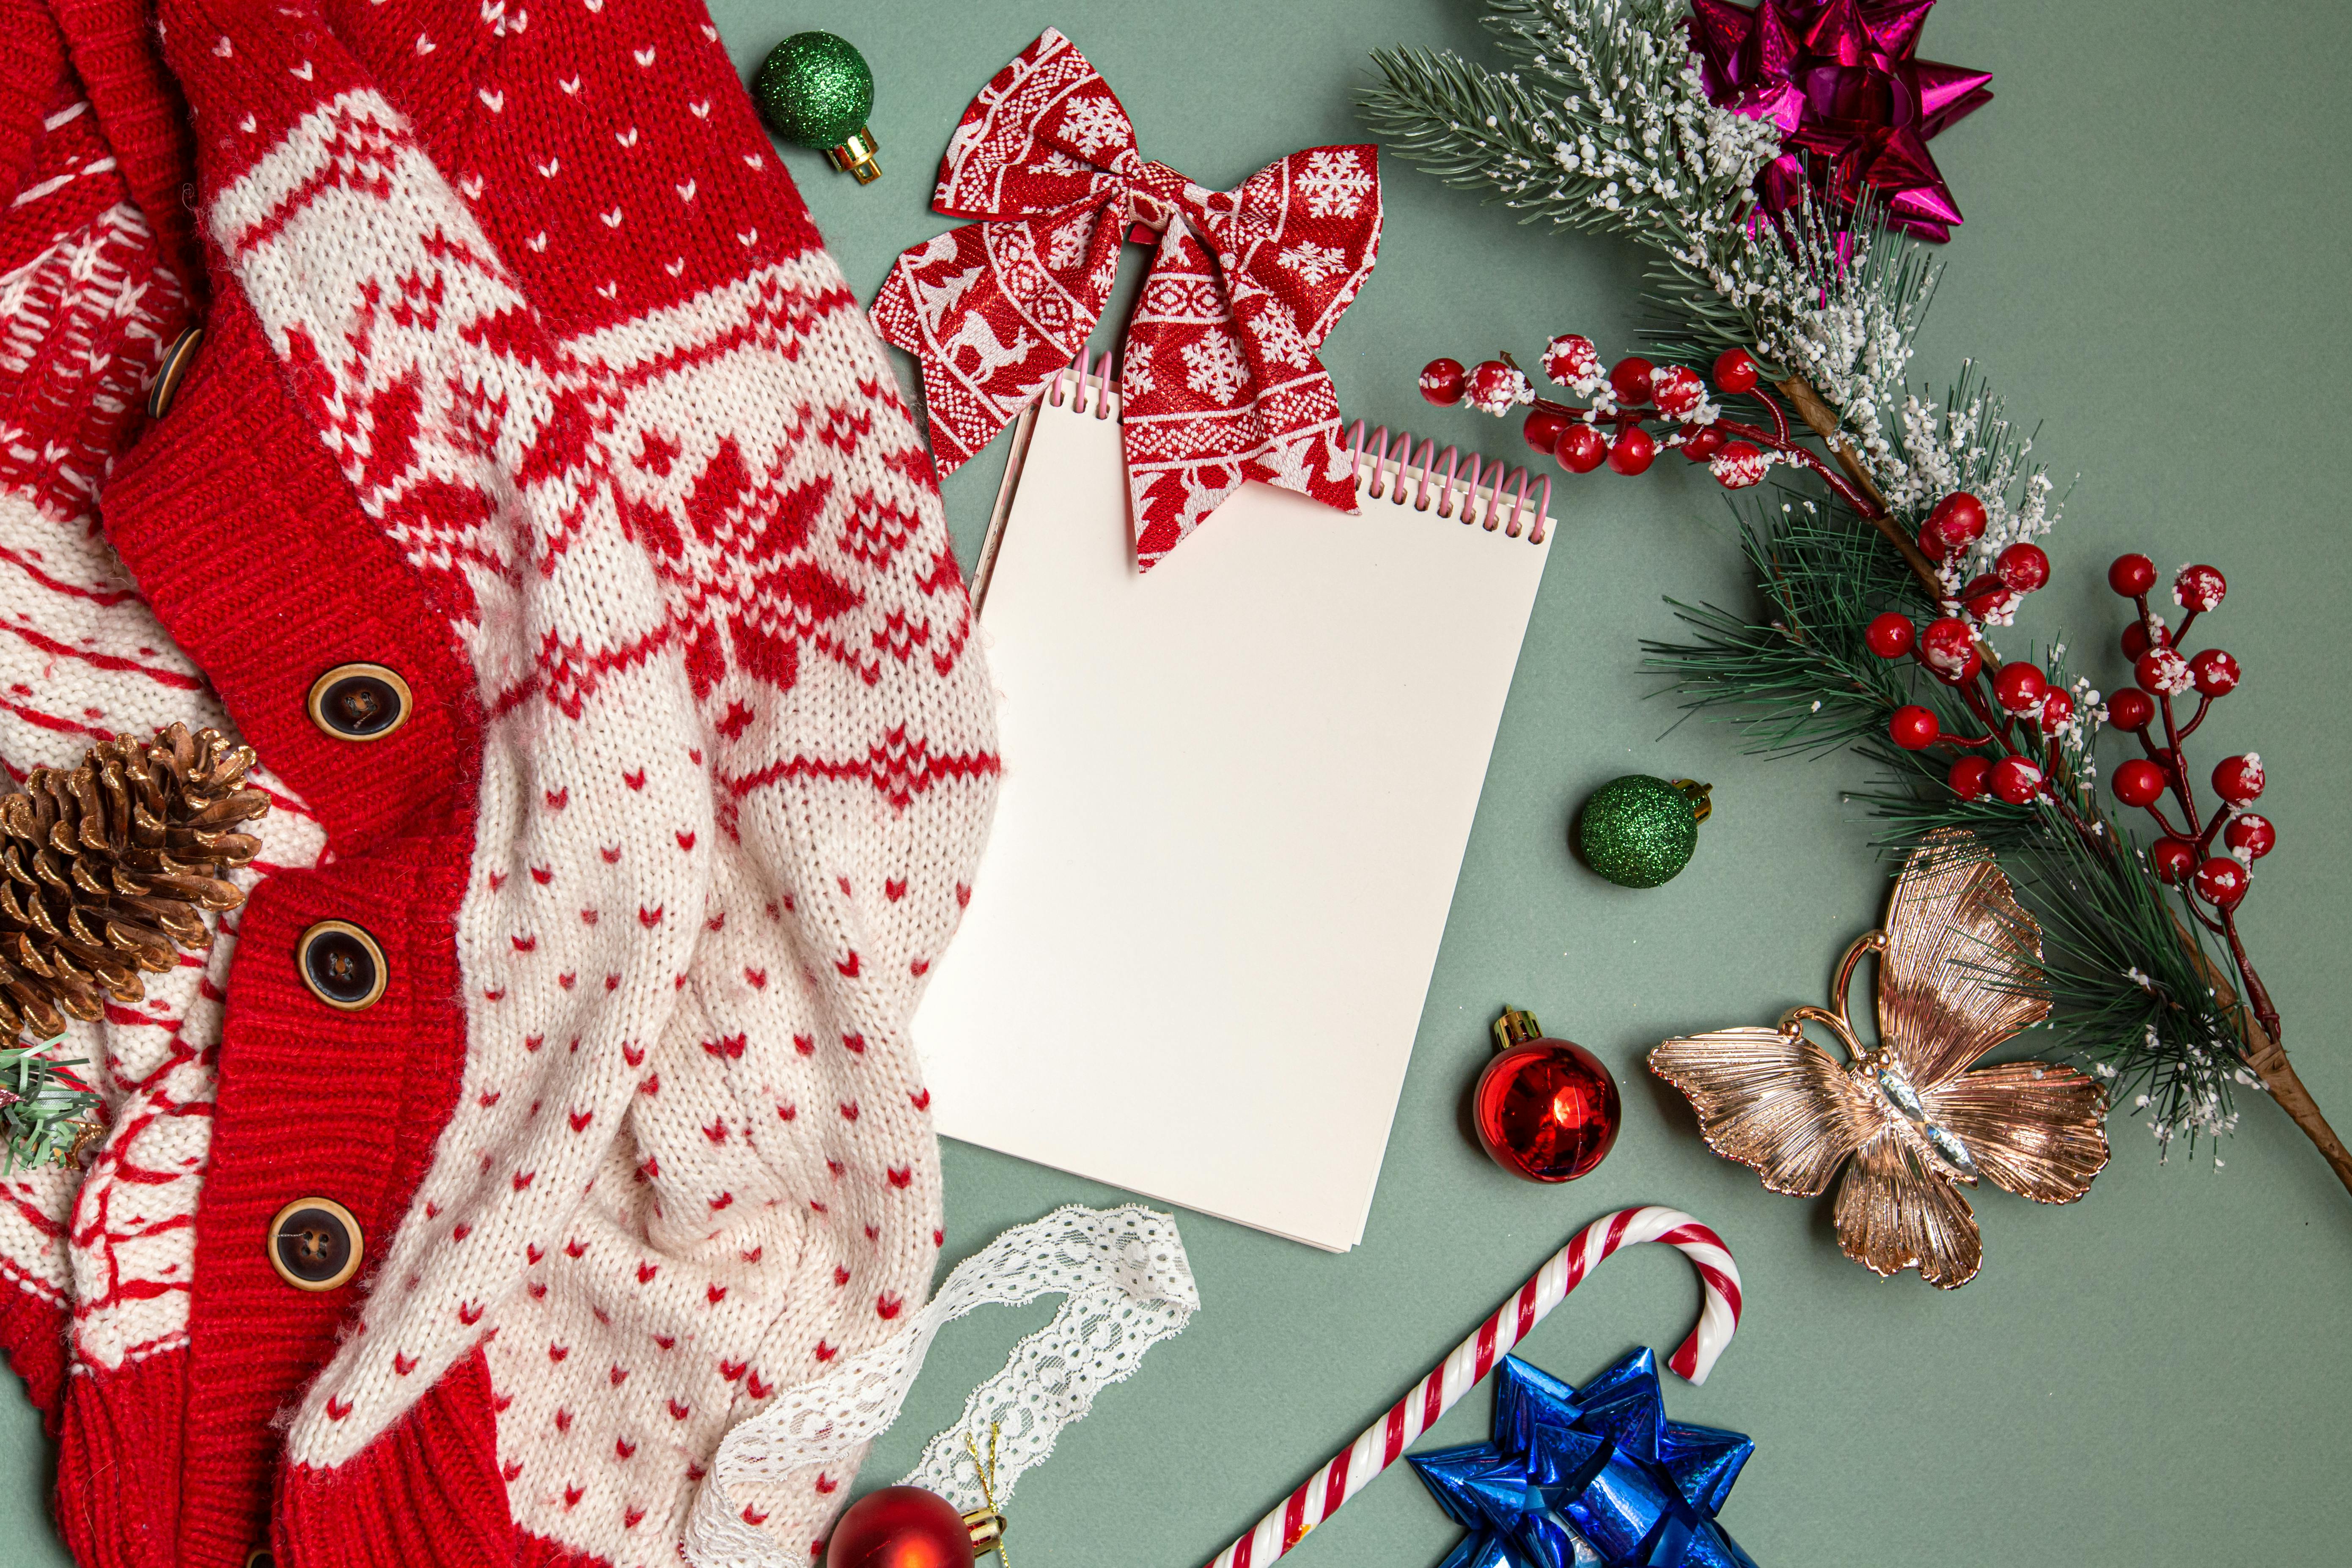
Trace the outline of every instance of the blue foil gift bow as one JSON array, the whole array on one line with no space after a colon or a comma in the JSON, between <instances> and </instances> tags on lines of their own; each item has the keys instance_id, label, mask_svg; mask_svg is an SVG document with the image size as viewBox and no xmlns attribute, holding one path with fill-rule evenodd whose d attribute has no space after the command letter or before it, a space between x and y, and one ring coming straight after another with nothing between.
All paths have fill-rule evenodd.
<instances>
[{"instance_id":1,"label":"blue foil gift bow","mask_svg":"<svg viewBox=\"0 0 2352 1568\"><path fill-rule=\"evenodd\" d=\"M1666 1420L1654 1352L1644 1347L1629 1354L1580 1389L1511 1356L1496 1366L1493 1436L1486 1442L1408 1457L1444 1512L1473 1532L1440 1568L1757 1568L1714 1519L1754 1447L1742 1434Z\"/></svg>"}]
</instances>

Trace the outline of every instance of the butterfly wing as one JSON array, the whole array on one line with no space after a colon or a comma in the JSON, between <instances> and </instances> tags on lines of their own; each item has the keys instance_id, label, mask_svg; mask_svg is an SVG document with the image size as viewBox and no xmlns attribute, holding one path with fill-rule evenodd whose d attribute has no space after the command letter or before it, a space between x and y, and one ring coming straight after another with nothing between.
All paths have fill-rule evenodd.
<instances>
[{"instance_id":1,"label":"butterfly wing","mask_svg":"<svg viewBox=\"0 0 2352 1568\"><path fill-rule=\"evenodd\" d=\"M2040 976L2040 929L2021 907L1990 852L1967 832L1943 828L1930 835L1910 856L1891 899L1879 968L1878 1013L1882 1042L1916 1089L1924 1092L1955 1078L1987 1051L2047 1016L2050 1005Z\"/></svg>"},{"instance_id":2,"label":"butterfly wing","mask_svg":"<svg viewBox=\"0 0 2352 1568\"><path fill-rule=\"evenodd\" d=\"M1927 1173L1897 1131L1889 1127L1863 1142L1843 1183L1835 1204L1835 1227L1846 1255L1885 1278L1915 1266L1927 1282L1944 1289L1956 1289L1976 1276L1981 1262L1981 1239L1970 1208L1955 1184Z\"/></svg>"},{"instance_id":3,"label":"butterfly wing","mask_svg":"<svg viewBox=\"0 0 2352 1568\"><path fill-rule=\"evenodd\" d=\"M1921 1096L1930 1120L1955 1135L1969 1151L1979 1171L2010 1192L2044 1203L2068 1203L2082 1197L2110 1155L2104 1127L2105 1097L2096 1082L2078 1071L2039 1062L2016 1062L1972 1071Z\"/></svg>"},{"instance_id":4,"label":"butterfly wing","mask_svg":"<svg viewBox=\"0 0 2352 1568\"><path fill-rule=\"evenodd\" d=\"M1766 1027L1743 1027L1667 1040L1650 1053L1649 1067L1690 1099L1706 1141L1715 1152L1759 1170L1768 1189L1806 1197L1823 1192L1839 1166L1878 1125L1871 1106L1828 1053L1807 1039Z\"/></svg>"}]
</instances>

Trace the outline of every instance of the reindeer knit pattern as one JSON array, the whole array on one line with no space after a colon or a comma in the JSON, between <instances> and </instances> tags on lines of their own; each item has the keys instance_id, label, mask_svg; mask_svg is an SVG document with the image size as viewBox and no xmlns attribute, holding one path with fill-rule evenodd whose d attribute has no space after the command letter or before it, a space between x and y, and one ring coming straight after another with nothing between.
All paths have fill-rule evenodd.
<instances>
[{"instance_id":1,"label":"reindeer knit pattern","mask_svg":"<svg viewBox=\"0 0 2352 1568\"><path fill-rule=\"evenodd\" d=\"M907 1025L969 893L998 773L986 679L929 464L877 342L814 231L697 0L163 0L151 34L129 0L75 0L58 18L107 35L110 61L161 46L193 119L193 167L124 158L117 186L76 135L146 128L136 112L72 114L74 70L28 123L15 217L68 190L83 203L38 221L112 264L80 308L110 334L100 355L56 325L22 332L100 370L52 399L110 411L72 457L0 474L0 569L56 584L8 622L6 764L69 761L92 733L231 720L269 768L265 867L214 950L68 1050L105 1062L113 1128L89 1175L16 1181L0 1215L0 1332L40 1396L44 1353L78 1373L59 1400L61 1523L84 1563L236 1565L263 1545L282 1563L667 1564L719 1436L778 1394L901 1331L943 1246L937 1149ZM269 1262L272 1216L302 1198L332 1199L358 1219L366 1268L350 1285L299 1292ZM177 403L110 469L162 352L191 310L173 173L191 184L212 300ZM396 669L415 696L400 730L362 744L313 724L304 697L323 669L361 659ZM363 928L385 954L382 999L343 1013L300 984L298 943L322 919ZM845 1495L847 1472L787 1476L742 1509L787 1562L808 1562ZM12 234L0 288L45 275ZM15 415L11 450L66 448Z\"/></svg>"}]
</instances>

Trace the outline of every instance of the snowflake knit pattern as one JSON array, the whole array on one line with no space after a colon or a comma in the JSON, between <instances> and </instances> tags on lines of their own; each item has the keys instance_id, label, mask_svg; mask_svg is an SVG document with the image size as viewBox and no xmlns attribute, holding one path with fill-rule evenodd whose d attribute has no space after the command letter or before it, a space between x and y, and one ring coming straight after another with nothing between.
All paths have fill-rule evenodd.
<instances>
[{"instance_id":1,"label":"snowflake knit pattern","mask_svg":"<svg viewBox=\"0 0 2352 1568\"><path fill-rule=\"evenodd\" d=\"M83 1500L64 1509L146 1510L139 1531L101 1520L76 1533L84 1562L233 1564L266 1542L283 1563L676 1563L681 1525L720 1436L787 1389L898 1333L942 1245L937 1151L906 1026L969 892L998 772L986 684L927 459L878 347L755 123L714 28L689 0L520 6L430 0L290 6L244 0L167 0L160 31L194 119L198 212L216 296L179 401L104 486L106 528L170 636L96 624L75 643L183 677L181 719L206 717L199 667L275 775L289 847L234 920L239 955L208 1023L220 1038L212 1139L179 1152L195 1221L172 1281L181 1321L92 1357L84 1425L68 1420L61 1477L141 1473L165 1500ZM279 1281L265 1251L272 1214L306 1194L334 1198L360 1220L368 1266L358 1284L311 1295ZM301 698L320 670L357 658L398 668L416 695L404 728L365 748L313 727ZM390 984L366 1011L331 1012L293 974L299 935L321 918L362 925L383 948ZM740 1514L803 1562L839 1506L855 1464L776 1480ZM55 1192L17 1202L8 1281L54 1311L81 1280L54 1262Z\"/></svg>"}]
</instances>

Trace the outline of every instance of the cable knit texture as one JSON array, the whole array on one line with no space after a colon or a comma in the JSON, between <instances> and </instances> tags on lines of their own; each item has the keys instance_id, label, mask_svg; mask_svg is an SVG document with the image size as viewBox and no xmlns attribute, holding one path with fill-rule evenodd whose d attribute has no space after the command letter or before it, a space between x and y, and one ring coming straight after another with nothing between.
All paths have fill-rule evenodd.
<instances>
[{"instance_id":1,"label":"cable knit texture","mask_svg":"<svg viewBox=\"0 0 2352 1568\"><path fill-rule=\"evenodd\" d=\"M925 1295L940 1237L937 1152L906 1026L966 897L997 773L986 686L928 463L880 351L755 123L716 33L691 0L574 0L545 9L447 0L166 0L161 34L194 119L197 213L216 296L177 405L109 478L104 464L186 307L168 216L144 218L140 191L178 192L166 158L120 159L105 189L79 135L65 47L17 195L62 172L101 205L56 217L103 269L114 383L51 392L59 407L111 411L93 458L8 480L6 568L57 579L45 658L13 652L42 713L96 731L215 717L207 679L275 774L270 865L224 942L152 1010L102 1041L117 1125L89 1180L16 1183L0 1222L0 1272L20 1299L0 1326L38 1394L70 1300L82 1377L68 1402L61 1515L84 1563L236 1564L267 1541L283 1563L675 1563L681 1523L720 1436L788 1388L893 1334ZM272 1215L314 1194L358 1216L369 1261L359 1284L314 1295L283 1284L265 1251ZM401 670L417 701L400 732L362 746L313 727L302 699L318 672L359 658ZM320 919L361 924L387 953L385 994L364 1012L330 1011L298 983L296 942ZM824 1534L848 1474L787 1476L741 1510L797 1561ZM11 768L79 751L89 734L27 722L0 735ZM87 521L102 479L107 530L169 636L157 629ZM113 94L138 134L163 126L152 86ZM85 0L77 8L119 26L129 8ZM34 251L0 252L13 289Z\"/></svg>"}]
</instances>

